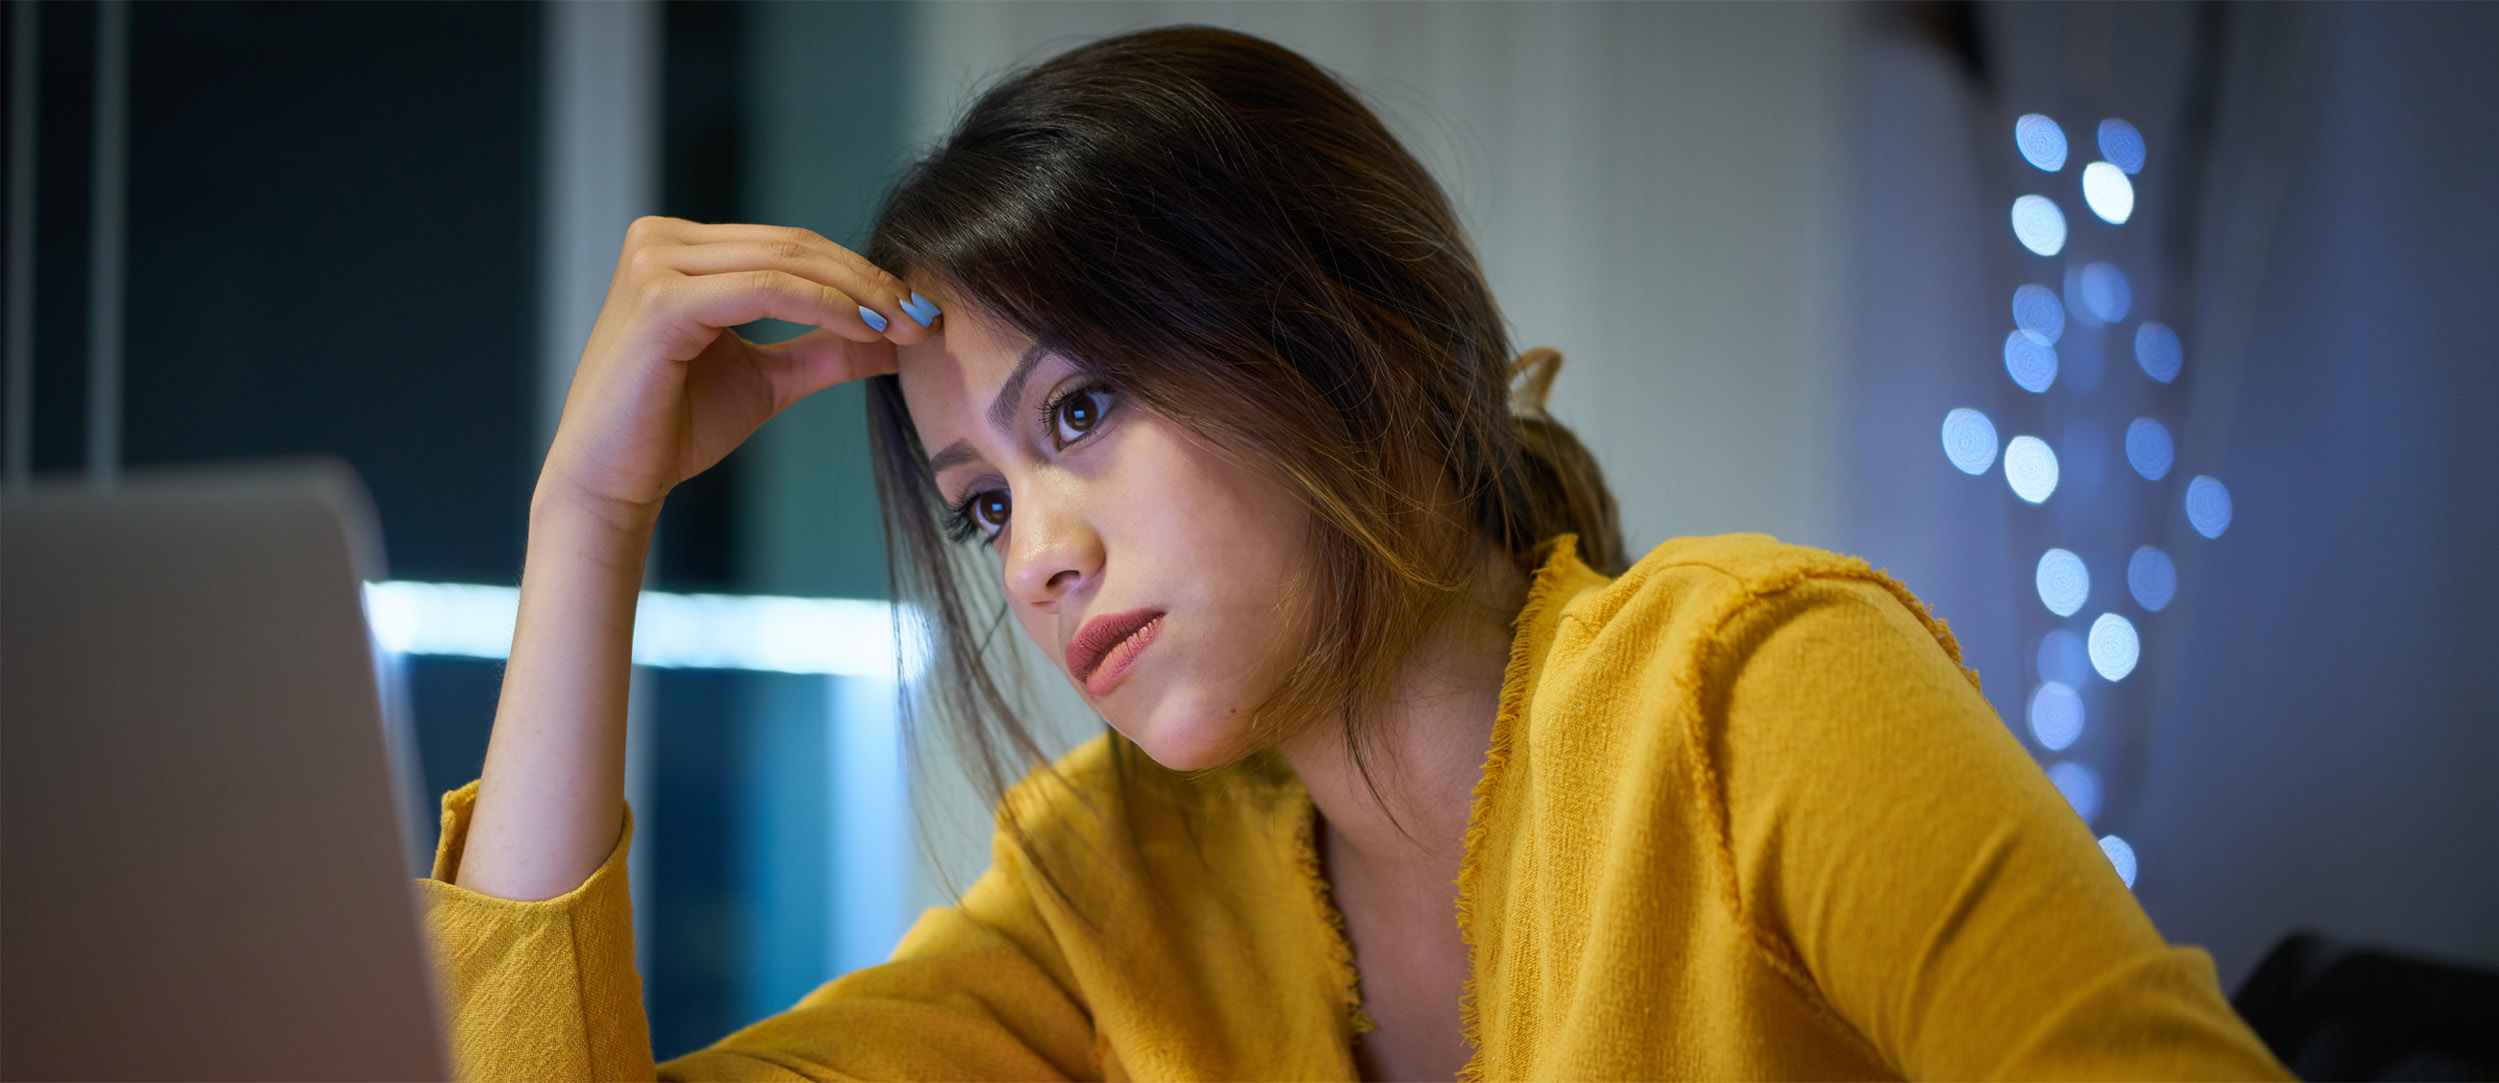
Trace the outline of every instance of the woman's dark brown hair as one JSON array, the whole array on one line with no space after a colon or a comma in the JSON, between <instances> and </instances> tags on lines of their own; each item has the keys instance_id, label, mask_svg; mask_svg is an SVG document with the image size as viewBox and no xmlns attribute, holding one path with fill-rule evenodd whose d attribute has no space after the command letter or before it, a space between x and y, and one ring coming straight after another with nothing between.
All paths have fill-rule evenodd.
<instances>
[{"instance_id":1,"label":"woman's dark brown hair","mask_svg":"<svg viewBox=\"0 0 2499 1083\"><path fill-rule=\"evenodd\" d=\"M1584 447L1540 409L1557 355L1527 357L1530 406L1512 410L1513 357L1503 319L1445 193L1346 86L1299 55L1258 37L1205 26L1168 26L1095 41L1008 77L982 94L944 141L902 176L883 204L866 256L882 268L944 281L959 307L969 302L1296 495L1312 514L1306 574L1287 594L1286 623L1307 645L1253 717L1258 734L1277 739L1318 718L1340 718L1360 764L1361 729L1415 642L1468 587L1487 548L1531 569L1542 541L1574 532L1582 559L1611 575L1626 565L1613 502ZM867 404L894 591L930 668L922 683L993 798L1045 759L982 655L1004 616L975 614L976 577L943 542L942 505L895 376L872 381Z\"/></svg>"}]
</instances>

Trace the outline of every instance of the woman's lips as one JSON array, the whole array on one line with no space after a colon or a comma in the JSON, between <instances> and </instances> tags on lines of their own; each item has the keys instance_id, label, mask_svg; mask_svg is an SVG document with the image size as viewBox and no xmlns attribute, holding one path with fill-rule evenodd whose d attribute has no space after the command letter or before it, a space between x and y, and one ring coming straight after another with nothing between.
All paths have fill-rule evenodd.
<instances>
[{"instance_id":1,"label":"woman's lips","mask_svg":"<svg viewBox=\"0 0 2499 1083\"><path fill-rule=\"evenodd\" d=\"M1080 682L1089 678L1112 648L1150 622L1163 615L1163 611L1149 607L1122 612L1100 615L1086 622L1064 648L1065 663L1072 676Z\"/></svg>"},{"instance_id":2,"label":"woman's lips","mask_svg":"<svg viewBox=\"0 0 2499 1083\"><path fill-rule=\"evenodd\" d=\"M1099 698L1115 685L1156 636L1163 625L1164 618L1158 615L1130 635L1113 646L1102 658L1085 682L1088 695Z\"/></svg>"}]
</instances>

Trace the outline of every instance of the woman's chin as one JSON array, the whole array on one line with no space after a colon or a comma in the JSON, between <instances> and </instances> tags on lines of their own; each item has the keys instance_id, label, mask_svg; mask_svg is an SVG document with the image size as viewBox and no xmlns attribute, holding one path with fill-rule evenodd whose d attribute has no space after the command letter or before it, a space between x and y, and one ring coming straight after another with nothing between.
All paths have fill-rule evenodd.
<instances>
[{"instance_id":1,"label":"woman's chin","mask_svg":"<svg viewBox=\"0 0 2499 1083\"><path fill-rule=\"evenodd\" d=\"M1129 714L1105 712L1105 719L1157 764L1174 772L1188 772L1220 767L1237 761L1256 750L1247 746L1242 727L1229 721L1243 716L1241 712L1230 712L1228 718L1213 713L1186 710L1148 709Z\"/></svg>"}]
</instances>

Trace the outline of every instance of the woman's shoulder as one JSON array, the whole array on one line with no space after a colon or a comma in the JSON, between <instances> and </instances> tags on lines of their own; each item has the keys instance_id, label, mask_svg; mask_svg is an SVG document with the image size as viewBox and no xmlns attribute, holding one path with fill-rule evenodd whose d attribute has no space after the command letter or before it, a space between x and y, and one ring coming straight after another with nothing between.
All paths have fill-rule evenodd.
<instances>
[{"instance_id":1,"label":"woman's shoulder","mask_svg":"<svg viewBox=\"0 0 2499 1083\"><path fill-rule=\"evenodd\" d=\"M1930 640L1958 667L1961 652L1947 625L1898 580L1859 557L1782 541L1762 533L1734 533L1672 539L1656 547L1611 581L1587 572L1554 610L1549 630L1555 673L1592 670L1568 663L1574 659L1597 663L1593 671L1622 672L1626 663L1645 669L1663 663L1688 673L1678 683L1705 679L1709 671L1743 663L1747 644L1774 628L1802 623L1852 629L1854 634L1901 635ZM1555 585L1571 580L1566 572Z\"/></svg>"},{"instance_id":2,"label":"woman's shoulder","mask_svg":"<svg viewBox=\"0 0 2499 1083\"><path fill-rule=\"evenodd\" d=\"M1677 537L1660 544L1609 583L1602 598L1589 600L1598 608L1637 609L1633 615L1662 616L1661 607L1670 601L1687 617L1694 615L1696 602L1714 602L1719 607L1758 600L1809 581L1860 581L1898 587L1889 576L1858 557L1805 545L1788 543L1762 533L1732 533L1708 536Z\"/></svg>"}]
</instances>

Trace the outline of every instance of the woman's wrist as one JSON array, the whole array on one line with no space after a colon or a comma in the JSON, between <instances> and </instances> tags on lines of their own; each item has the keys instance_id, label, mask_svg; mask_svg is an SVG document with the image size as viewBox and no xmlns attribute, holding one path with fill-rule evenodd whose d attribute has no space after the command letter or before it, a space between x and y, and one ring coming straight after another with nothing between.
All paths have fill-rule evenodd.
<instances>
[{"instance_id":1,"label":"woman's wrist","mask_svg":"<svg viewBox=\"0 0 2499 1083\"><path fill-rule=\"evenodd\" d=\"M660 505L631 506L581 495L560 484L542 478L533 492L529 510L530 548L536 549L542 536L559 537L575 549L575 557L631 557L631 566L638 570L656 531Z\"/></svg>"}]
</instances>

